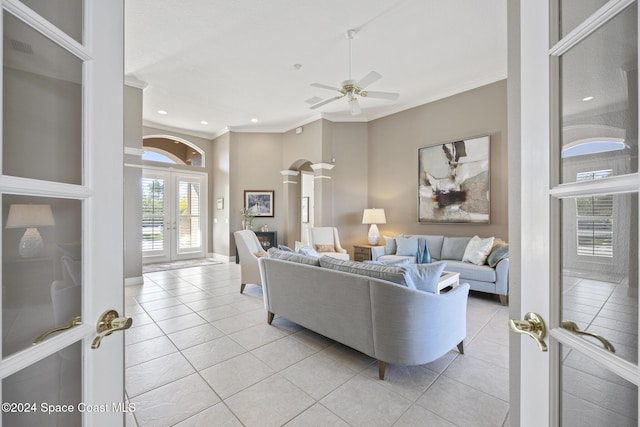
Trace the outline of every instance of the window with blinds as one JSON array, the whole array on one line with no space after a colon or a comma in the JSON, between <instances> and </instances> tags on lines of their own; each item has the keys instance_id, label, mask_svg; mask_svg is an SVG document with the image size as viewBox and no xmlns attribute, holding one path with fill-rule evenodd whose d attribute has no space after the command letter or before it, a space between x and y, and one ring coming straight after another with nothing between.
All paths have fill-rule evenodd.
<instances>
[{"instance_id":1,"label":"window with blinds","mask_svg":"<svg viewBox=\"0 0 640 427\"><path fill-rule=\"evenodd\" d=\"M142 222L142 250L147 251L162 250L164 247L164 232L165 210L164 189L165 183L163 179L151 178L143 177L142 182L142 211L143 215Z\"/></svg>"},{"instance_id":2,"label":"window with blinds","mask_svg":"<svg viewBox=\"0 0 640 427\"><path fill-rule=\"evenodd\" d=\"M597 195L599 196L581 197L576 198L577 234L577 254L583 256L606 257L613 258L613 195ZM614 175L612 169L586 172L581 172L577 174L577 181L583 181L601 179Z\"/></svg>"}]
</instances>

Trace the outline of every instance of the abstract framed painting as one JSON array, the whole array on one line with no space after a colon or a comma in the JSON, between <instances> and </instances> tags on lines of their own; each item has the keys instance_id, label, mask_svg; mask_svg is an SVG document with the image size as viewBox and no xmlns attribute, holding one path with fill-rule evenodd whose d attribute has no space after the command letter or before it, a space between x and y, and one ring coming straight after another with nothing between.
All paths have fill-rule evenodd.
<instances>
[{"instance_id":1,"label":"abstract framed painting","mask_svg":"<svg viewBox=\"0 0 640 427\"><path fill-rule=\"evenodd\" d=\"M418 223L490 223L490 136L481 136L420 148L418 150Z\"/></svg>"},{"instance_id":2,"label":"abstract framed painting","mask_svg":"<svg viewBox=\"0 0 640 427\"><path fill-rule=\"evenodd\" d=\"M244 207L249 210L253 211L255 217L274 217L274 190L266 191L245 190L244 194L245 196L245 202Z\"/></svg>"}]
</instances>

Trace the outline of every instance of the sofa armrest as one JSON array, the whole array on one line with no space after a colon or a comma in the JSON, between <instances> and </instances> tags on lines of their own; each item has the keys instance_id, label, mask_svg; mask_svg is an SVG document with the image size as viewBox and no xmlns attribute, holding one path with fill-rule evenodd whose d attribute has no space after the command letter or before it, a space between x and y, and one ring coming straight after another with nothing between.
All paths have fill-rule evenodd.
<instances>
[{"instance_id":1,"label":"sofa armrest","mask_svg":"<svg viewBox=\"0 0 640 427\"><path fill-rule=\"evenodd\" d=\"M500 261L499 261L495 268L496 278L496 294L501 295L508 295L508 286L509 264L509 260L510 259L506 258Z\"/></svg>"},{"instance_id":2,"label":"sofa armrest","mask_svg":"<svg viewBox=\"0 0 640 427\"><path fill-rule=\"evenodd\" d=\"M376 260L381 256L385 255L385 247L383 246L374 246L372 247L371 248L371 256L372 260Z\"/></svg>"}]
</instances>

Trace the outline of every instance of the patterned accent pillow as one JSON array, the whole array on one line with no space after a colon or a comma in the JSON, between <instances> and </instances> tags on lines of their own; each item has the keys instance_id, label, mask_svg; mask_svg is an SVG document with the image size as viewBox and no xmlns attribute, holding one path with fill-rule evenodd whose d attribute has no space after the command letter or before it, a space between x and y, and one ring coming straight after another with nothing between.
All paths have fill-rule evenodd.
<instances>
[{"instance_id":1,"label":"patterned accent pillow","mask_svg":"<svg viewBox=\"0 0 640 427\"><path fill-rule=\"evenodd\" d=\"M333 244L316 244L315 247L316 251L321 252L335 252L335 248Z\"/></svg>"},{"instance_id":2,"label":"patterned accent pillow","mask_svg":"<svg viewBox=\"0 0 640 427\"><path fill-rule=\"evenodd\" d=\"M483 239L476 235L469 242L466 248L462 261L471 263L477 265L481 265L485 264L487 258L493 246L494 237Z\"/></svg>"}]
</instances>

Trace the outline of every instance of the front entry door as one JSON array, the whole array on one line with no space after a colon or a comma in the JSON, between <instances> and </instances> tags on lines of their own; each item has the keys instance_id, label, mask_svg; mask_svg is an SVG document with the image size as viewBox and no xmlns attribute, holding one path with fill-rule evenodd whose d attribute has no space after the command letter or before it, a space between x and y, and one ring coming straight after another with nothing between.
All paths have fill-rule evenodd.
<instances>
[{"instance_id":1,"label":"front entry door","mask_svg":"<svg viewBox=\"0 0 640 427\"><path fill-rule=\"evenodd\" d=\"M204 257L206 253L206 217L207 213L206 182L206 174L193 172L171 171L160 169L145 168L143 172L142 186L143 204L143 258L145 263L161 262Z\"/></svg>"},{"instance_id":2,"label":"front entry door","mask_svg":"<svg viewBox=\"0 0 640 427\"><path fill-rule=\"evenodd\" d=\"M513 339L522 338L511 354L520 361L519 414L515 424L525 426L638 426L638 271L639 199L640 181L638 173L638 4L634 0L589 1L563 0L550 2L520 1L518 13L520 61L511 70L517 69L521 80L519 94L520 156L521 183L509 193L519 201L517 212L509 219L517 224L521 267L515 278L521 283L520 312L511 315L521 319L529 312L538 313L546 324L548 352L539 351L545 346L524 335L512 335ZM517 402L512 402L512 414L518 414Z\"/></svg>"}]
</instances>

